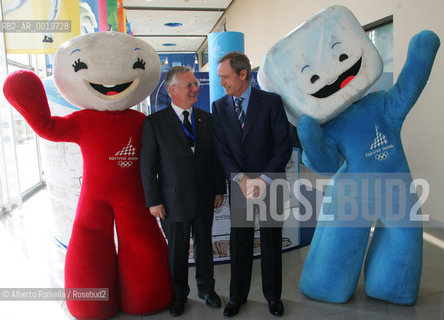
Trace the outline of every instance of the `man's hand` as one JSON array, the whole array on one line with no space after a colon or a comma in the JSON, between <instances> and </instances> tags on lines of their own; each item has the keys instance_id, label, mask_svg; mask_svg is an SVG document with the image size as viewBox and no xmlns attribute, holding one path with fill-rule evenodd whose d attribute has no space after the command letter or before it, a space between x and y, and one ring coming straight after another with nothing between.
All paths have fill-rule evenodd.
<instances>
[{"instance_id":1,"label":"man's hand","mask_svg":"<svg viewBox=\"0 0 444 320\"><path fill-rule=\"evenodd\" d=\"M150 212L154 217L162 219L162 220L165 219L166 215L165 210L163 204L159 204L159 205L149 207Z\"/></svg>"},{"instance_id":2,"label":"man's hand","mask_svg":"<svg viewBox=\"0 0 444 320\"><path fill-rule=\"evenodd\" d=\"M247 181L249 180L248 176L244 174L240 182L238 183L241 190L245 197L247 197Z\"/></svg>"},{"instance_id":3,"label":"man's hand","mask_svg":"<svg viewBox=\"0 0 444 320\"><path fill-rule=\"evenodd\" d=\"M214 208L219 208L222 204L224 199L224 195L222 194L217 194L216 196L215 194Z\"/></svg>"},{"instance_id":4,"label":"man's hand","mask_svg":"<svg viewBox=\"0 0 444 320\"><path fill-rule=\"evenodd\" d=\"M266 189L266 182L261 178L258 178L254 179L247 179L246 186L246 192L244 192L245 197L248 199L260 199L265 191Z\"/></svg>"},{"instance_id":5,"label":"man's hand","mask_svg":"<svg viewBox=\"0 0 444 320\"><path fill-rule=\"evenodd\" d=\"M261 178L251 179L246 175L244 175L239 183L240 188L244 195L246 199L254 199L261 198L266 189L266 182Z\"/></svg>"}]
</instances>

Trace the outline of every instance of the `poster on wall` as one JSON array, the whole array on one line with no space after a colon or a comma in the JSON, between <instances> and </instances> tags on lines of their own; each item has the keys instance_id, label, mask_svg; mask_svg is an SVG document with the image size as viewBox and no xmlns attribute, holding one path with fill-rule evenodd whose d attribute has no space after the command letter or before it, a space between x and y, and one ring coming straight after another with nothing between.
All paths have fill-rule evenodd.
<instances>
[{"instance_id":1,"label":"poster on wall","mask_svg":"<svg viewBox=\"0 0 444 320\"><path fill-rule=\"evenodd\" d=\"M162 72L160 81L157 86L154 90L150 97L151 113L156 112L165 108L170 104L171 100L168 94L164 84L166 72ZM194 105L197 107L208 112L211 112L210 98L209 79L209 72L194 72L195 77L200 83L199 94L197 103ZM260 88L257 79L257 72L252 72L250 80L251 85L256 88Z\"/></svg>"},{"instance_id":2,"label":"poster on wall","mask_svg":"<svg viewBox=\"0 0 444 320\"><path fill-rule=\"evenodd\" d=\"M80 194L82 180L83 162L80 148L77 144L64 142L56 143L44 139L40 139L41 152L42 156L42 164L45 175L46 186L51 200L52 212L52 220L47 222L52 225L54 239L59 246L66 248L70 238L76 209ZM59 116L65 116L80 109L74 106L65 100L58 91L54 83L53 78L48 78L43 80L44 85L52 115Z\"/></svg>"},{"instance_id":3,"label":"poster on wall","mask_svg":"<svg viewBox=\"0 0 444 320\"><path fill-rule=\"evenodd\" d=\"M99 30L99 8L97 0L80 0L79 4L80 22L81 30L81 34L85 34L89 33L98 32Z\"/></svg>"},{"instance_id":4,"label":"poster on wall","mask_svg":"<svg viewBox=\"0 0 444 320\"><path fill-rule=\"evenodd\" d=\"M2 30L5 34L7 52L11 54L19 53L46 54L50 54L55 53L58 47L64 42L80 34L79 2L70 0L43 0L39 1L25 0L3 0L3 13Z\"/></svg>"},{"instance_id":5,"label":"poster on wall","mask_svg":"<svg viewBox=\"0 0 444 320\"><path fill-rule=\"evenodd\" d=\"M149 113L154 113L161 110L165 108L170 104L171 100L167 92L166 88L164 84L165 80L166 72L162 72L160 81L150 96L150 103L151 109ZM200 83L198 100L194 107L199 108L208 112L210 112L209 97L209 80L207 72L195 72L194 74L196 78Z\"/></svg>"}]
</instances>

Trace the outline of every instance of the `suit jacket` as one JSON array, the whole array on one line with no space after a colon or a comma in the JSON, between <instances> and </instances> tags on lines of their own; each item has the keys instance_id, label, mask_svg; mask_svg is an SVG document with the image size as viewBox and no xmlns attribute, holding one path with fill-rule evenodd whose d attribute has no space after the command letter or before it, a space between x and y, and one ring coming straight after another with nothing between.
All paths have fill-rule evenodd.
<instances>
[{"instance_id":1,"label":"suit jacket","mask_svg":"<svg viewBox=\"0 0 444 320\"><path fill-rule=\"evenodd\" d=\"M241 130L239 122L235 113L232 96L225 96L216 101L212 105L216 149L220 163L224 170L227 180L231 182L231 174L240 172L249 173L272 173L285 172L285 167L290 157L292 150L292 145L289 124L279 95L252 88L243 130Z\"/></svg>"},{"instance_id":2,"label":"suit jacket","mask_svg":"<svg viewBox=\"0 0 444 320\"><path fill-rule=\"evenodd\" d=\"M166 219L172 222L183 222L192 220L196 215L205 214L212 214L214 209L214 194L224 194L226 190L226 184L222 170L215 155L212 130L212 114L197 108L193 108L195 123L195 153L192 152L179 120L171 105L167 108L150 115L144 120L141 144L141 173L147 207L163 204L167 215Z\"/></svg>"}]
</instances>

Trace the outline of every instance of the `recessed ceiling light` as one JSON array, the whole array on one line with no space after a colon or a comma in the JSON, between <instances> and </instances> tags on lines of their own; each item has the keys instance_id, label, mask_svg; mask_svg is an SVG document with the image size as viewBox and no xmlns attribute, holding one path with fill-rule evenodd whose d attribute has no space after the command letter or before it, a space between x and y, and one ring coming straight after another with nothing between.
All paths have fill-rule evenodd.
<instances>
[{"instance_id":1,"label":"recessed ceiling light","mask_svg":"<svg viewBox=\"0 0 444 320\"><path fill-rule=\"evenodd\" d=\"M176 44L174 43L164 43L163 46L176 46Z\"/></svg>"},{"instance_id":2,"label":"recessed ceiling light","mask_svg":"<svg viewBox=\"0 0 444 320\"><path fill-rule=\"evenodd\" d=\"M171 27L179 27L183 25L182 23L175 22L171 22L169 23L165 23L164 26Z\"/></svg>"}]
</instances>

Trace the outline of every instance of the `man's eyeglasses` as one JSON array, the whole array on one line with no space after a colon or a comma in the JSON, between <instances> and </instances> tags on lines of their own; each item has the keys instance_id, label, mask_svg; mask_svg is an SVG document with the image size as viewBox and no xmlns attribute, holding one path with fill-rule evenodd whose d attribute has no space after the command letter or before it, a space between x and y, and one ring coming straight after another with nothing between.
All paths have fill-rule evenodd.
<instances>
[{"instance_id":1,"label":"man's eyeglasses","mask_svg":"<svg viewBox=\"0 0 444 320\"><path fill-rule=\"evenodd\" d=\"M173 86L184 87L188 88L186 89L190 89L194 86L198 88L200 87L200 83L197 79L197 81L186 84L173 84Z\"/></svg>"}]
</instances>

